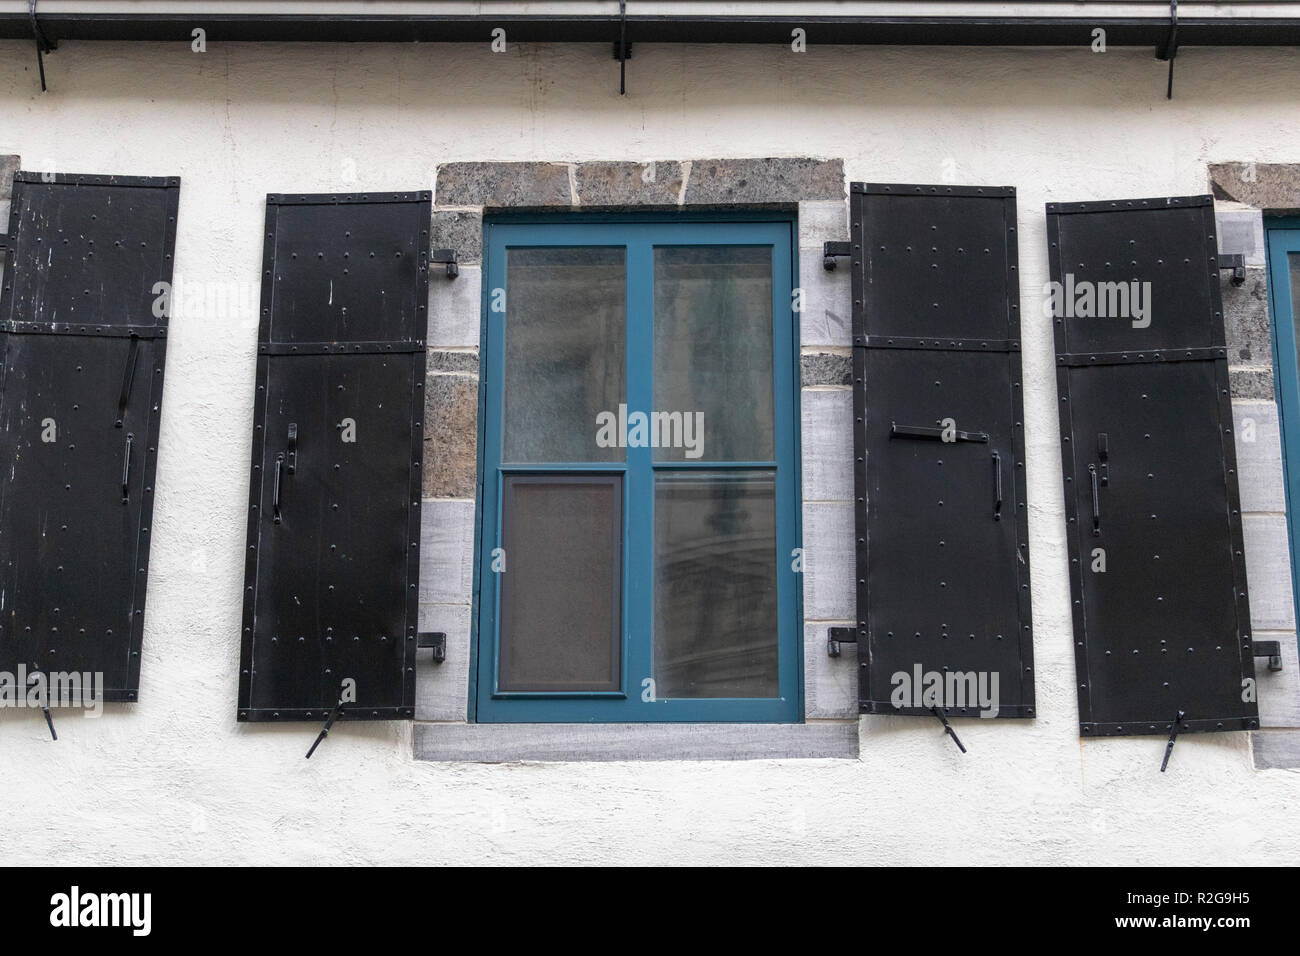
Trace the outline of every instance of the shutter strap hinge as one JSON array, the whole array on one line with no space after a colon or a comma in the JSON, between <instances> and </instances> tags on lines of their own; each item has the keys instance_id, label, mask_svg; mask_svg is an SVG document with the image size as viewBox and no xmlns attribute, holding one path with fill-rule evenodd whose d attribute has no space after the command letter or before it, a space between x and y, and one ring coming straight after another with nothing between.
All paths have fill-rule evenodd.
<instances>
[{"instance_id":1,"label":"shutter strap hinge","mask_svg":"<svg viewBox=\"0 0 1300 956\"><path fill-rule=\"evenodd\" d=\"M1240 253L1232 254L1218 253L1218 267L1220 271L1232 271L1231 284L1237 287L1244 285L1246 276L1245 269L1245 255Z\"/></svg>"},{"instance_id":2,"label":"shutter strap hinge","mask_svg":"<svg viewBox=\"0 0 1300 956\"><path fill-rule=\"evenodd\" d=\"M829 627L828 632L827 652L829 657L835 658L841 656L841 643L857 643L857 633L854 627Z\"/></svg>"},{"instance_id":3,"label":"shutter strap hinge","mask_svg":"<svg viewBox=\"0 0 1300 956\"><path fill-rule=\"evenodd\" d=\"M852 257L852 243L847 241L828 241L823 244L823 266L826 271L834 271L836 267L836 258Z\"/></svg>"},{"instance_id":4,"label":"shutter strap hinge","mask_svg":"<svg viewBox=\"0 0 1300 956\"><path fill-rule=\"evenodd\" d=\"M445 264L446 268L446 275L448 279L454 279L459 275L456 250L452 249L435 249L430 252L429 262L433 264Z\"/></svg>"},{"instance_id":5,"label":"shutter strap hinge","mask_svg":"<svg viewBox=\"0 0 1300 956\"><path fill-rule=\"evenodd\" d=\"M306 755L306 759L310 759L320 744L327 736L334 722L341 714L344 707L344 701L340 699L335 707L328 717L323 727Z\"/></svg>"},{"instance_id":6,"label":"shutter strap hinge","mask_svg":"<svg viewBox=\"0 0 1300 956\"><path fill-rule=\"evenodd\" d=\"M963 754L967 752L964 746L949 723L942 707L933 707L932 711L941 722L946 733L952 738L956 745Z\"/></svg>"},{"instance_id":7,"label":"shutter strap hinge","mask_svg":"<svg viewBox=\"0 0 1300 956\"><path fill-rule=\"evenodd\" d=\"M419 632L417 636L417 649L431 649L433 662L439 664L445 662L447 646L447 634L443 632Z\"/></svg>"},{"instance_id":8,"label":"shutter strap hinge","mask_svg":"<svg viewBox=\"0 0 1300 956\"><path fill-rule=\"evenodd\" d=\"M1268 670L1273 671L1281 671L1283 667L1280 650L1280 641L1257 641L1253 642L1254 658L1268 658Z\"/></svg>"},{"instance_id":9,"label":"shutter strap hinge","mask_svg":"<svg viewBox=\"0 0 1300 956\"><path fill-rule=\"evenodd\" d=\"M1174 747L1175 742L1178 734L1178 729L1184 718L1185 712L1180 710L1177 715L1172 724L1171 733L1166 746L1160 772L1165 772Z\"/></svg>"}]
</instances>

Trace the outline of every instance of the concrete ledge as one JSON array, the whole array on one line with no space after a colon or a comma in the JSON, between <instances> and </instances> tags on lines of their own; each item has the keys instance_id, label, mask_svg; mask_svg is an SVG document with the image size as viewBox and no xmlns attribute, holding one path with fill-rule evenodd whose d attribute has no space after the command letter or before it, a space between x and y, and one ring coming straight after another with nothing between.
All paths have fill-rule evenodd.
<instances>
[{"instance_id":1,"label":"concrete ledge","mask_svg":"<svg viewBox=\"0 0 1300 956\"><path fill-rule=\"evenodd\" d=\"M857 718L843 721L815 721L803 724L520 724L418 723L414 724L414 755L417 760L492 763L532 761L542 762L799 759L820 758L859 759Z\"/></svg>"}]
</instances>

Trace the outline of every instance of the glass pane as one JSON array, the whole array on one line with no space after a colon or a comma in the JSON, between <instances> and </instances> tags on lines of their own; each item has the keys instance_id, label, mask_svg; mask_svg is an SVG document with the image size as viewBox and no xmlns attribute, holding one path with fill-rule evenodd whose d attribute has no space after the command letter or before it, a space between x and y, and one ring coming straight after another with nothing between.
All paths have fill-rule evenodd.
<instances>
[{"instance_id":1,"label":"glass pane","mask_svg":"<svg viewBox=\"0 0 1300 956\"><path fill-rule=\"evenodd\" d=\"M656 696L663 698L778 697L778 657L775 496L774 475L768 471L660 473L655 484L655 585L654 672Z\"/></svg>"},{"instance_id":2,"label":"glass pane","mask_svg":"<svg viewBox=\"0 0 1300 956\"><path fill-rule=\"evenodd\" d=\"M666 416L650 429L656 460L768 461L774 458L773 418L772 251L770 246L713 246L655 247L654 302L654 411ZM681 428L674 433L675 413L680 413Z\"/></svg>"},{"instance_id":3,"label":"glass pane","mask_svg":"<svg viewBox=\"0 0 1300 956\"><path fill-rule=\"evenodd\" d=\"M1296 327L1297 355L1297 361L1300 365L1300 252L1289 252L1288 256L1290 288L1292 301L1292 317L1293 323Z\"/></svg>"},{"instance_id":4,"label":"glass pane","mask_svg":"<svg viewBox=\"0 0 1300 956\"><path fill-rule=\"evenodd\" d=\"M577 247L573 248L521 248L507 250L507 304L505 342L504 433L503 461L513 462L623 461L624 451L616 445L601 447L597 442L599 412L617 413L619 404L625 401L625 250L621 247Z\"/></svg>"},{"instance_id":5,"label":"glass pane","mask_svg":"<svg viewBox=\"0 0 1300 956\"><path fill-rule=\"evenodd\" d=\"M503 568L492 568L502 575L498 688L503 691L607 691L620 689L621 571L621 478L617 476L567 477L511 477L505 479L502 514Z\"/></svg>"}]
</instances>

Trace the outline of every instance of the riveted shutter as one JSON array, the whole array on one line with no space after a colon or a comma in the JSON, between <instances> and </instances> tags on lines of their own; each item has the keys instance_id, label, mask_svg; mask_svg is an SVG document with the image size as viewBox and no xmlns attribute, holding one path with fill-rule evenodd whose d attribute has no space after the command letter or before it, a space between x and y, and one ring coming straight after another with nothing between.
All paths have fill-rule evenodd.
<instances>
[{"instance_id":1,"label":"riveted shutter","mask_svg":"<svg viewBox=\"0 0 1300 956\"><path fill-rule=\"evenodd\" d=\"M1240 510L1212 197L1195 196L1106 202L1048 204L1047 213L1065 499L1069 546L1081 735L1089 736L1249 729L1258 726Z\"/></svg>"},{"instance_id":2,"label":"riveted shutter","mask_svg":"<svg viewBox=\"0 0 1300 956\"><path fill-rule=\"evenodd\" d=\"M905 186L853 183L851 190L854 321L855 488L860 711L879 714L931 714L935 704L955 716L1033 717L1034 701L1020 366L1015 197L1010 187ZM935 674L943 690L932 698L922 692Z\"/></svg>"},{"instance_id":3,"label":"riveted shutter","mask_svg":"<svg viewBox=\"0 0 1300 956\"><path fill-rule=\"evenodd\" d=\"M429 192L383 194L268 196L251 475L238 717L239 721L323 719L341 700L343 719L399 719L413 717L417 608L419 518L430 206Z\"/></svg>"},{"instance_id":4,"label":"riveted shutter","mask_svg":"<svg viewBox=\"0 0 1300 956\"><path fill-rule=\"evenodd\" d=\"M0 312L4 356L0 396L0 576L0 671L101 675L104 701L137 700L167 327L166 302L172 276L179 179L18 172L15 176Z\"/></svg>"}]
</instances>

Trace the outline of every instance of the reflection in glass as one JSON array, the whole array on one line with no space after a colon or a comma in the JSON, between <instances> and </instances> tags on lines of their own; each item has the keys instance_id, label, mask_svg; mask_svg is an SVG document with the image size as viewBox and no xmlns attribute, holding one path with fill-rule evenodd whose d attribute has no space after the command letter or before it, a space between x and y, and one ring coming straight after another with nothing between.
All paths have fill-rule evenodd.
<instances>
[{"instance_id":1,"label":"reflection in glass","mask_svg":"<svg viewBox=\"0 0 1300 956\"><path fill-rule=\"evenodd\" d=\"M654 669L657 696L663 698L778 697L778 659L775 498L774 474L766 471L658 473L655 486Z\"/></svg>"},{"instance_id":2,"label":"reflection in glass","mask_svg":"<svg viewBox=\"0 0 1300 956\"><path fill-rule=\"evenodd\" d=\"M655 449L655 460L770 461L774 456L773 399L773 307L772 248L768 246L656 246L654 260L654 409L660 412L703 413L703 440L699 455L681 446Z\"/></svg>"}]
</instances>

